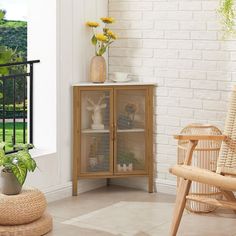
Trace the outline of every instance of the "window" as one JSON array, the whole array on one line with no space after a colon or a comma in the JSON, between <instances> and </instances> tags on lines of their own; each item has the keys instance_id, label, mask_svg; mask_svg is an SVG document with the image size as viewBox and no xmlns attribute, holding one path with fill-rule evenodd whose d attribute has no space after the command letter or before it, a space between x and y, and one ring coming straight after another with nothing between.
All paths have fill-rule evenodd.
<instances>
[{"instance_id":1,"label":"window","mask_svg":"<svg viewBox=\"0 0 236 236\"><path fill-rule=\"evenodd\" d=\"M27 41L26 0L15 1L9 0L2 0L0 7L0 142L3 141L6 143L6 151L10 152L15 150L14 145L23 143L32 142L32 129L31 127L33 115L28 116L31 112L31 105L29 102L29 97L33 91L28 91L30 87L29 84L32 79L28 79L27 77L32 77L31 69L33 64L24 63L27 59Z\"/></svg>"}]
</instances>

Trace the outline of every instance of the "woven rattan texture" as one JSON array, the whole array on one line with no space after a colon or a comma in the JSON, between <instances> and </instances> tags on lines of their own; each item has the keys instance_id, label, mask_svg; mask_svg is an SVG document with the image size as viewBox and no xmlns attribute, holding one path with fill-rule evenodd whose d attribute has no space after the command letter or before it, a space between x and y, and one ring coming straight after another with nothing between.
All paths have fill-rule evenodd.
<instances>
[{"instance_id":1,"label":"woven rattan texture","mask_svg":"<svg viewBox=\"0 0 236 236\"><path fill-rule=\"evenodd\" d=\"M49 214L45 213L41 218L31 223L27 224L20 225L16 226L0 226L0 236L40 236L44 235L50 231L52 230L52 218Z\"/></svg>"},{"instance_id":2,"label":"woven rattan texture","mask_svg":"<svg viewBox=\"0 0 236 236\"><path fill-rule=\"evenodd\" d=\"M24 188L20 194L8 196L3 194L0 194L0 225L17 225L26 224L34 221L40 218L43 214L46 208L46 200L43 194L38 190L34 188Z\"/></svg>"},{"instance_id":3,"label":"woven rattan texture","mask_svg":"<svg viewBox=\"0 0 236 236\"><path fill-rule=\"evenodd\" d=\"M229 108L226 121L224 134L228 137L226 142L223 143L221 148L219 161L218 162L217 167L223 171L221 172L228 173L236 173L236 86L235 86L231 96L231 99L229 104Z\"/></svg>"},{"instance_id":4,"label":"woven rattan texture","mask_svg":"<svg viewBox=\"0 0 236 236\"><path fill-rule=\"evenodd\" d=\"M216 171L216 166L217 160L219 156L219 152L221 145L221 141L209 140L199 140L198 144L193 153L192 164L195 166L213 171ZM216 127L211 125L205 124L191 124L183 129L180 134L193 135L222 135L221 131ZM190 191L189 195L202 196L218 199L222 198L221 194L217 188L209 185L193 182ZM210 212L217 208L211 205L197 202L189 200L187 200L186 209L193 212ZM178 164L183 164L185 156L187 151L188 145L188 140L179 140L178 145Z\"/></svg>"}]
</instances>

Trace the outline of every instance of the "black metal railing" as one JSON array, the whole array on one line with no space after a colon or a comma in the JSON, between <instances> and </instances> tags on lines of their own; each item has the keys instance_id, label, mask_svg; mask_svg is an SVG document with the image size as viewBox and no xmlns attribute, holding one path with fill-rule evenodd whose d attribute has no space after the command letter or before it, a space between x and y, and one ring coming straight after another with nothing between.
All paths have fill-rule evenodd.
<instances>
[{"instance_id":1,"label":"black metal railing","mask_svg":"<svg viewBox=\"0 0 236 236\"><path fill-rule=\"evenodd\" d=\"M0 73L2 69L5 72L0 74L5 74L0 76L0 140L6 143L5 149L6 153L11 153L16 151L15 145L18 144L33 143L33 74L34 64L41 62L38 60L33 60L31 61L20 62L12 63L0 64Z\"/></svg>"}]
</instances>

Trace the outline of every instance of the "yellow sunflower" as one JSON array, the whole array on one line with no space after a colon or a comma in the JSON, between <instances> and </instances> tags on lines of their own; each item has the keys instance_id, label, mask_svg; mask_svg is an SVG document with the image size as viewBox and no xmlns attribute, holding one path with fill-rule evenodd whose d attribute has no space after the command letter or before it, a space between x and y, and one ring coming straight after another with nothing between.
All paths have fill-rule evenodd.
<instances>
[{"instance_id":1,"label":"yellow sunflower","mask_svg":"<svg viewBox=\"0 0 236 236\"><path fill-rule=\"evenodd\" d=\"M107 33L112 39L116 40L118 37L113 31L109 30L108 29Z\"/></svg>"},{"instance_id":2,"label":"yellow sunflower","mask_svg":"<svg viewBox=\"0 0 236 236\"><path fill-rule=\"evenodd\" d=\"M90 21L86 22L86 24L87 26L95 28L99 26L99 23Z\"/></svg>"},{"instance_id":3,"label":"yellow sunflower","mask_svg":"<svg viewBox=\"0 0 236 236\"><path fill-rule=\"evenodd\" d=\"M96 34L95 36L97 40L104 42L108 41L108 37L106 35L102 34Z\"/></svg>"},{"instance_id":4,"label":"yellow sunflower","mask_svg":"<svg viewBox=\"0 0 236 236\"><path fill-rule=\"evenodd\" d=\"M110 24L114 23L115 19L111 17L102 17L101 19L104 23L109 24Z\"/></svg>"}]
</instances>

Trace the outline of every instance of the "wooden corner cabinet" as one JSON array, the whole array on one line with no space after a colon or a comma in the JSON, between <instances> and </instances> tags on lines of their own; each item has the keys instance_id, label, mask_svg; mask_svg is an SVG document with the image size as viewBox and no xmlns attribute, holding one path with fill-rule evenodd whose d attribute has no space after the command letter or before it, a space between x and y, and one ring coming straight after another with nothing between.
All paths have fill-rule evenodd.
<instances>
[{"instance_id":1,"label":"wooden corner cabinet","mask_svg":"<svg viewBox=\"0 0 236 236\"><path fill-rule=\"evenodd\" d=\"M153 94L154 84L116 84L112 83L102 84L91 84L87 83L73 86L73 196L77 195L78 179L89 178L106 178L108 181L112 178L116 178L142 176L148 176L148 186L149 192L153 192Z\"/></svg>"}]
</instances>

